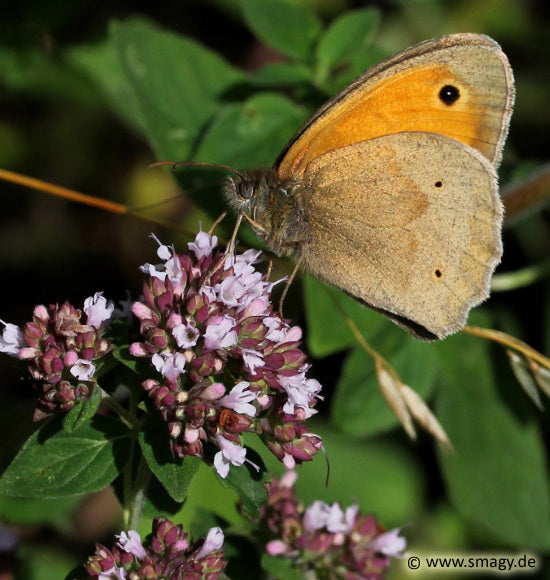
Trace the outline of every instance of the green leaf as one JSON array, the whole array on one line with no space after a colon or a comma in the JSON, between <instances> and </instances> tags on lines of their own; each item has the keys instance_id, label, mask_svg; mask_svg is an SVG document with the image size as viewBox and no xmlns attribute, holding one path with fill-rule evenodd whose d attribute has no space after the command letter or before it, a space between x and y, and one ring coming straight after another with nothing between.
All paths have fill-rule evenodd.
<instances>
[{"instance_id":1,"label":"green leaf","mask_svg":"<svg viewBox=\"0 0 550 580\"><path fill-rule=\"evenodd\" d=\"M261 555L261 565L264 570L269 573L270 577L282 580L303 580L304 576L302 572L300 572L292 561L286 558L271 556L265 552Z\"/></svg>"},{"instance_id":2,"label":"green leaf","mask_svg":"<svg viewBox=\"0 0 550 580\"><path fill-rule=\"evenodd\" d=\"M231 466L228 474L226 478L220 480L224 486L234 489L238 494L241 501L243 513L248 517L255 519L259 518L261 508L267 499L267 493L264 485L269 479L265 472L265 468L259 455L247 447L247 458L260 466L260 472L257 472L253 467L246 463L239 467Z\"/></svg>"},{"instance_id":3,"label":"green leaf","mask_svg":"<svg viewBox=\"0 0 550 580\"><path fill-rule=\"evenodd\" d=\"M321 37L316 51L317 59L318 74L322 79L335 67L354 55L357 51L370 43L379 25L380 19L380 11L376 8L369 7L363 9L347 12L334 21Z\"/></svg>"},{"instance_id":4,"label":"green leaf","mask_svg":"<svg viewBox=\"0 0 550 580\"><path fill-rule=\"evenodd\" d=\"M140 369L138 368L143 364L143 360L134 356L130 354L130 350L129 345L123 345L112 352L113 357L120 362L126 367L136 373L138 373Z\"/></svg>"},{"instance_id":5,"label":"green leaf","mask_svg":"<svg viewBox=\"0 0 550 580\"><path fill-rule=\"evenodd\" d=\"M183 502L186 498L192 481L201 463L201 459L196 457L188 456L183 460L174 458L168 444L168 435L166 423L151 415L147 420L139 435L140 446L147 463L152 472L162 484L170 496L177 502Z\"/></svg>"},{"instance_id":6,"label":"green leaf","mask_svg":"<svg viewBox=\"0 0 550 580\"><path fill-rule=\"evenodd\" d=\"M119 346L127 344L129 342L129 338L130 324L128 318L121 318L110 321L105 338L106 337L111 341L112 345Z\"/></svg>"},{"instance_id":7,"label":"green leaf","mask_svg":"<svg viewBox=\"0 0 550 580\"><path fill-rule=\"evenodd\" d=\"M189 39L166 32L145 21L134 20L127 22L113 22L110 29L110 35L132 92L131 102L136 104L136 114L149 142L160 159L177 160L189 159L198 136L211 116L217 111L223 94L232 86L242 81L244 76L219 56Z\"/></svg>"},{"instance_id":8,"label":"green leaf","mask_svg":"<svg viewBox=\"0 0 550 580\"><path fill-rule=\"evenodd\" d=\"M92 106L97 103L97 92L94 86L82 75L81 71L75 70L64 61L65 54L53 56L41 48L33 49L15 49L2 46L0 50L0 69L2 73L0 80L1 86L16 92L33 95L43 98L48 97L76 102L87 107Z\"/></svg>"},{"instance_id":9,"label":"green leaf","mask_svg":"<svg viewBox=\"0 0 550 580\"><path fill-rule=\"evenodd\" d=\"M242 0L242 6L245 18L251 30L258 38L269 46L292 58L304 60L309 58L314 44L322 29L322 23L315 15L297 4L293 4L279 0Z\"/></svg>"},{"instance_id":10,"label":"green leaf","mask_svg":"<svg viewBox=\"0 0 550 580\"><path fill-rule=\"evenodd\" d=\"M75 46L67 50L65 57L66 63L92 81L104 97L105 101L124 123L140 132L144 132L144 121L141 116L138 102L123 68L113 43L107 40L103 40L95 45L83 45Z\"/></svg>"},{"instance_id":11,"label":"green leaf","mask_svg":"<svg viewBox=\"0 0 550 580\"><path fill-rule=\"evenodd\" d=\"M293 85L303 83L311 83L312 79L312 72L310 68L303 64L294 62L290 63L286 62L278 62L265 65L253 74L250 80L254 84L262 86L274 86L278 87L287 85Z\"/></svg>"},{"instance_id":12,"label":"green leaf","mask_svg":"<svg viewBox=\"0 0 550 580\"><path fill-rule=\"evenodd\" d=\"M198 511L205 510L226 521L233 525L242 525L242 517L237 508L239 500L238 495L234 489L228 486L220 485L220 478L212 467L203 461L200 465L184 504L184 508L181 513L181 521L187 529L192 529L196 520ZM158 514L150 512L151 518ZM239 467L231 467L230 469L242 469Z\"/></svg>"},{"instance_id":13,"label":"green leaf","mask_svg":"<svg viewBox=\"0 0 550 580\"><path fill-rule=\"evenodd\" d=\"M357 439L326 425L314 423L311 427L312 431L322 436L330 467L329 485L325 487L326 465L322 457L316 457L313 462L302 465L296 485L297 495L307 506L318 499L330 504L337 500L343 508L353 503L358 503L364 513L376 513L380 523L386 527L398 526L407 521L415 521L425 496L425 476L420 465L414 459L408 450L387 438L378 438L374 440Z\"/></svg>"},{"instance_id":14,"label":"green leaf","mask_svg":"<svg viewBox=\"0 0 550 580\"><path fill-rule=\"evenodd\" d=\"M305 115L303 110L281 95L269 93L260 93L239 104L227 106L220 110L201 142L196 154L198 160L213 160L235 167L271 167L281 149L304 119Z\"/></svg>"},{"instance_id":15,"label":"green leaf","mask_svg":"<svg viewBox=\"0 0 550 580\"><path fill-rule=\"evenodd\" d=\"M15 577L31 580L58 580L64 578L69 578L69 580L73 580L76 576L68 576L69 572L77 565L77 560L75 556L64 553L61 549L54 550L45 541L42 546L25 544L21 545L17 552L18 560L18 565Z\"/></svg>"},{"instance_id":16,"label":"green leaf","mask_svg":"<svg viewBox=\"0 0 550 580\"><path fill-rule=\"evenodd\" d=\"M280 150L303 120L305 116L304 112L286 98L276 94L262 93L251 97L242 103L220 107L200 143L195 154L195 160L221 163L240 169L259 167L271 167ZM215 218L228 208L220 194L220 185L228 174L213 170L187 168L177 176L189 198ZM244 227L239 234L240 240L254 244L259 242L256 237Z\"/></svg>"},{"instance_id":17,"label":"green leaf","mask_svg":"<svg viewBox=\"0 0 550 580\"><path fill-rule=\"evenodd\" d=\"M17 498L0 495L0 520L4 524L9 524L19 526L34 526L38 525L54 527L61 530L68 530L73 529L74 523L74 518L83 499L77 496L52 499L26 498Z\"/></svg>"},{"instance_id":18,"label":"green leaf","mask_svg":"<svg viewBox=\"0 0 550 580\"><path fill-rule=\"evenodd\" d=\"M459 513L477 526L488 530L508 544L519 548L546 549L550 548L550 488L543 441L536 423L531 416L533 409L517 385L503 353L495 348L498 358L492 359L490 346L467 335L456 335L435 346L443 367L436 407L437 415L450 438L454 449L449 453L440 453L440 460L450 496Z\"/></svg>"},{"instance_id":19,"label":"green leaf","mask_svg":"<svg viewBox=\"0 0 550 580\"><path fill-rule=\"evenodd\" d=\"M72 433L79 427L91 419L96 414L102 399L101 389L96 385L95 385L88 400L77 402L73 408L63 417L63 427L68 433Z\"/></svg>"},{"instance_id":20,"label":"green leaf","mask_svg":"<svg viewBox=\"0 0 550 580\"><path fill-rule=\"evenodd\" d=\"M345 432L363 436L371 435L386 431L398 425L399 421L390 408L379 388L374 361L370 355L358 346L347 357L338 383L331 410L333 423ZM432 390L438 368L437 353L431 343L422 342L410 336L399 328L388 327L383 335L378 335L375 346L395 370L403 383L408 385L426 400Z\"/></svg>"},{"instance_id":21,"label":"green leaf","mask_svg":"<svg viewBox=\"0 0 550 580\"><path fill-rule=\"evenodd\" d=\"M314 356L320 358L348 348L357 344L357 340L352 333L346 321L346 315L353 321L363 336L367 339L373 336L381 329L390 324L383 316L375 312L338 290L328 286L310 277L302 276L308 331L307 339L309 352Z\"/></svg>"},{"instance_id":22,"label":"green leaf","mask_svg":"<svg viewBox=\"0 0 550 580\"><path fill-rule=\"evenodd\" d=\"M62 417L55 417L30 437L0 478L0 494L16 497L38 497L44 499L83 494L98 491L110 484L122 469L129 455L130 441L127 430L117 421L96 415L92 421L81 425L72 433L67 433L62 427Z\"/></svg>"},{"instance_id":23,"label":"green leaf","mask_svg":"<svg viewBox=\"0 0 550 580\"><path fill-rule=\"evenodd\" d=\"M330 76L323 78L321 70L318 74L318 82L327 94L335 94L341 90L370 68L388 57L387 52L374 45L359 47L349 58L346 62L345 67L337 67Z\"/></svg>"}]
</instances>

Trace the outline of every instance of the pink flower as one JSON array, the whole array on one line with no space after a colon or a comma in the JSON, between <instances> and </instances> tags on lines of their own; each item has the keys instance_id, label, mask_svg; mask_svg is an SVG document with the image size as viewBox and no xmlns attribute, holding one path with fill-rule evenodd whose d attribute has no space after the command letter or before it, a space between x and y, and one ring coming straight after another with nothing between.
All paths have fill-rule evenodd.
<instances>
[{"instance_id":1,"label":"pink flower","mask_svg":"<svg viewBox=\"0 0 550 580\"><path fill-rule=\"evenodd\" d=\"M330 506L326 524L327 531L334 533L339 532L344 532L346 533L350 532L354 525L356 516L359 510L359 506L356 504L349 506L344 512L339 504L335 502Z\"/></svg>"},{"instance_id":2,"label":"pink flower","mask_svg":"<svg viewBox=\"0 0 550 580\"><path fill-rule=\"evenodd\" d=\"M241 466L245 461L246 449L233 443L221 435L217 437L220 450L214 457L214 466L219 476L225 479L229 473L230 464L237 466Z\"/></svg>"},{"instance_id":3,"label":"pink flower","mask_svg":"<svg viewBox=\"0 0 550 580\"><path fill-rule=\"evenodd\" d=\"M114 304L110 301L108 302L103 296L101 292L96 292L93 297L88 297L84 302L83 310L87 315L87 320L86 324L95 328L100 328L101 324L111 318L114 310Z\"/></svg>"},{"instance_id":4,"label":"pink flower","mask_svg":"<svg viewBox=\"0 0 550 580\"><path fill-rule=\"evenodd\" d=\"M325 503L319 500L315 500L305 511L303 521L304 529L310 533L325 527L328 517L328 510L329 506Z\"/></svg>"},{"instance_id":5,"label":"pink flower","mask_svg":"<svg viewBox=\"0 0 550 580\"><path fill-rule=\"evenodd\" d=\"M200 331L196 327L193 321L191 320L175 326L172 331L172 335L175 339L178 347L186 349L195 346L200 335Z\"/></svg>"},{"instance_id":6,"label":"pink flower","mask_svg":"<svg viewBox=\"0 0 550 580\"><path fill-rule=\"evenodd\" d=\"M266 550L269 555L273 556L277 556L285 554L289 551L289 547L286 543L281 540L273 540L268 542L266 546Z\"/></svg>"},{"instance_id":7,"label":"pink flower","mask_svg":"<svg viewBox=\"0 0 550 580\"><path fill-rule=\"evenodd\" d=\"M203 558L212 552L221 548L223 544L224 540L224 535L222 530L218 527L212 527L209 531L203 545L196 554L195 557L198 559Z\"/></svg>"},{"instance_id":8,"label":"pink flower","mask_svg":"<svg viewBox=\"0 0 550 580\"><path fill-rule=\"evenodd\" d=\"M399 535L401 528L397 528L384 533L374 538L370 543L370 547L374 550L383 554L389 557L398 558L403 558L408 555L404 551L406 547L406 539Z\"/></svg>"},{"instance_id":9,"label":"pink flower","mask_svg":"<svg viewBox=\"0 0 550 580\"><path fill-rule=\"evenodd\" d=\"M189 250L193 252L198 260L204 257L211 255L213 249L217 246L218 240L216 236L211 236L201 230L197 235L194 242L189 242L188 245Z\"/></svg>"},{"instance_id":10,"label":"pink flower","mask_svg":"<svg viewBox=\"0 0 550 580\"><path fill-rule=\"evenodd\" d=\"M249 349L242 349L241 354L242 352L243 359L245 366L250 372L251 374L255 374L257 367L264 367L265 363L261 356L260 352Z\"/></svg>"},{"instance_id":11,"label":"pink flower","mask_svg":"<svg viewBox=\"0 0 550 580\"><path fill-rule=\"evenodd\" d=\"M352 580L382 580L393 557L404 557L405 539L398 536L399 529L381 535L379 524L373 515L362 516L357 505L351 505L344 510L337 502L330 505L317 500L304 510L302 502L297 498L293 485L296 479L296 472L288 472L278 481L273 478L268 489L268 498L262 512L260 524L269 534L266 540L266 550L269 555L286 559L300 577L330 578L337 577Z\"/></svg>"},{"instance_id":12,"label":"pink flower","mask_svg":"<svg viewBox=\"0 0 550 580\"><path fill-rule=\"evenodd\" d=\"M285 452L283 456L282 461L283 464L287 470L292 470L296 467L296 462L294 458L291 454Z\"/></svg>"},{"instance_id":13,"label":"pink flower","mask_svg":"<svg viewBox=\"0 0 550 580\"><path fill-rule=\"evenodd\" d=\"M235 385L229 394L220 399L220 403L224 406L231 409L240 414L245 414L251 417L254 417L256 413L256 408L250 403L256 399L256 394L249 390L250 384L244 381L241 381Z\"/></svg>"},{"instance_id":14,"label":"pink flower","mask_svg":"<svg viewBox=\"0 0 550 580\"><path fill-rule=\"evenodd\" d=\"M0 320L1 323L5 325L4 330L0 339L0 352L17 357L19 356L19 350L26 345L22 331L19 327L13 324L3 322L5 321Z\"/></svg>"},{"instance_id":15,"label":"pink flower","mask_svg":"<svg viewBox=\"0 0 550 580\"><path fill-rule=\"evenodd\" d=\"M225 278L219 286L219 296L222 302L228 306L237 306L241 300L246 291L245 287L236 276Z\"/></svg>"},{"instance_id":16,"label":"pink flower","mask_svg":"<svg viewBox=\"0 0 550 580\"><path fill-rule=\"evenodd\" d=\"M159 246L157 250L157 254L159 258L165 262L171 258L173 253L172 249L168 246L162 243L158 237L154 233L149 236L156 241Z\"/></svg>"},{"instance_id":17,"label":"pink flower","mask_svg":"<svg viewBox=\"0 0 550 580\"><path fill-rule=\"evenodd\" d=\"M142 302L134 304L133 309L140 322L141 341L130 345L130 354L149 358L166 379L148 377L142 385L167 424L172 452L180 458L190 455L204 458L207 446L218 447L214 465L223 478L231 465L242 465L246 460L240 434L251 431L262 437L264 444L288 467L311 459L318 451L320 439L310 437L301 422L313 414L319 385L316 381L306 379L305 353L300 349L301 332L297 327L291 328L273 311L270 292L273 285L253 266L261 254L257 250L238 255L229 255L219 250L212 251L218 241L201 231L186 253L177 254L174 249L159 243L159 257L165 261L157 271L170 274L161 282L156 269L144 284Z\"/></svg>"},{"instance_id":18,"label":"pink flower","mask_svg":"<svg viewBox=\"0 0 550 580\"><path fill-rule=\"evenodd\" d=\"M129 530L127 535L123 530L121 534L116 536L119 545L124 551L133 555L139 560L142 560L146 555L146 551L141 542L140 536L138 532L134 530Z\"/></svg>"},{"instance_id":19,"label":"pink flower","mask_svg":"<svg viewBox=\"0 0 550 580\"><path fill-rule=\"evenodd\" d=\"M91 381L95 372L95 365L90 361L79 359L70 367L70 374L79 380L84 381Z\"/></svg>"},{"instance_id":20,"label":"pink flower","mask_svg":"<svg viewBox=\"0 0 550 580\"><path fill-rule=\"evenodd\" d=\"M185 372L184 368L186 361L185 356L181 353L162 353L153 355L152 359L152 363L158 372L160 372L168 381L172 382L176 381L181 374Z\"/></svg>"},{"instance_id":21,"label":"pink flower","mask_svg":"<svg viewBox=\"0 0 550 580\"><path fill-rule=\"evenodd\" d=\"M217 579L228 563L225 559L224 536L222 530L217 527L211 528L204 540L200 539L191 543L181 524L177 525L163 517L158 517L153 519L152 532L143 544L138 533L131 529L128 533L121 532L111 550L97 543L95 553L87 559L84 567L90 576L103 580L117 580L154 578L199 580L197 579Z\"/></svg>"},{"instance_id":22,"label":"pink flower","mask_svg":"<svg viewBox=\"0 0 550 580\"><path fill-rule=\"evenodd\" d=\"M222 316L217 316L210 320L204 334L205 348L209 350L225 349L235 345L237 342L237 335L236 331L232 330L235 326L235 320L230 316L225 314Z\"/></svg>"},{"instance_id":23,"label":"pink flower","mask_svg":"<svg viewBox=\"0 0 550 580\"><path fill-rule=\"evenodd\" d=\"M287 413L293 415L296 413L297 407L301 408L304 412L304 418L308 418L317 412L310 407L310 403L317 397L321 387L320 383L314 379L306 379L305 372L301 372L290 376L281 376L280 381L281 386L284 388L288 395L288 400L282 409Z\"/></svg>"}]
</instances>

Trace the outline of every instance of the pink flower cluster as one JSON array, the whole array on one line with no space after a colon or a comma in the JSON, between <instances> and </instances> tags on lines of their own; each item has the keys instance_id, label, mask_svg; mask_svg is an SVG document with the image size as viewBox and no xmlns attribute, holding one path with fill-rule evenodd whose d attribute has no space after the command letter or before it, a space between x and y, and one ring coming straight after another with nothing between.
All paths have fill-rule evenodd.
<instances>
[{"instance_id":1,"label":"pink flower cluster","mask_svg":"<svg viewBox=\"0 0 550 580\"><path fill-rule=\"evenodd\" d=\"M278 481L272 478L267 502L263 509L262 520L267 538L272 538L267 543L266 549L269 555L290 559L305 577L353 580L378 580L383 578L392 558L404 558L406 542L397 529L385 533L373 515L360 515L358 505L353 505L344 510L336 503L329 505L321 501L316 501L305 510L294 493L295 472L289 471Z\"/></svg>"},{"instance_id":2,"label":"pink flower cluster","mask_svg":"<svg viewBox=\"0 0 550 580\"><path fill-rule=\"evenodd\" d=\"M221 529L217 527L210 529L205 539L190 543L182 525L176 525L164 517L154 518L152 529L152 535L148 538L146 547L142 543L139 534L133 530L119 534L111 550L97 543L94 555L90 556L84 566L89 575L100 580L143 580L152 579L175 580L216 580L228 563L225 560L224 535Z\"/></svg>"},{"instance_id":3,"label":"pink flower cluster","mask_svg":"<svg viewBox=\"0 0 550 580\"><path fill-rule=\"evenodd\" d=\"M299 327L291 327L273 311L270 296L273 285L254 266L261 253L252 249L239 255L215 251L217 238L201 231L189 246L189 253L179 254L159 242L158 256L164 262L158 267L147 264L141 269L150 275L144 285L142 302L135 302L132 309L139 321L142 341L133 343L129 350L134 356L149 357L158 374L144 381L143 386L167 424L173 453L180 458L189 455L203 457L205 443L213 444L218 449L213 462L220 477L226 477L231 464L239 467L246 461L246 450L241 443L240 434L246 431L257 433L272 452L289 468L314 456L321 446L321 439L308 431L303 422L315 413L314 406L321 387L318 381L305 377L309 366L300 347L301 331Z\"/></svg>"},{"instance_id":4,"label":"pink flower cluster","mask_svg":"<svg viewBox=\"0 0 550 580\"><path fill-rule=\"evenodd\" d=\"M0 352L11 355L29 363L28 369L37 387L41 389L41 394L34 418L38 420L57 410L70 410L77 401L89 398L95 383L96 362L111 350L110 341L103 337L106 321L110 319L114 308L99 292L84 301L83 312L66 302L62 305L51 305L47 308L42 305L35 307L32 321L25 324L22 329L12 324L4 323L5 327L0 340Z\"/></svg>"}]
</instances>

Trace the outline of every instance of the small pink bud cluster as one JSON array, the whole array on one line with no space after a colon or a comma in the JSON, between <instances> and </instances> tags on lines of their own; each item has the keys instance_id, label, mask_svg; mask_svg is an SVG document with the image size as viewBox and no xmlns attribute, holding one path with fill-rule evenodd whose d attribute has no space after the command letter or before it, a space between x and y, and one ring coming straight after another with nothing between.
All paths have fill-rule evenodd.
<instances>
[{"instance_id":1,"label":"small pink bud cluster","mask_svg":"<svg viewBox=\"0 0 550 580\"><path fill-rule=\"evenodd\" d=\"M138 533L132 529L127 533L121 532L111 550L97 543L94 555L90 556L84 566L91 578L126 580L145 580L152 579L175 580L216 580L227 564L223 545L224 535L220 528L211 528L205 538L191 544L181 525L176 525L165 518L159 517L153 520L152 533L144 547Z\"/></svg>"},{"instance_id":2,"label":"small pink bud cluster","mask_svg":"<svg viewBox=\"0 0 550 580\"><path fill-rule=\"evenodd\" d=\"M140 321L140 331L143 341L131 344L130 351L134 356L149 357L158 374L144 381L143 386L167 424L173 453L181 458L187 455L203 457L205 443L213 444L218 450L213 463L221 477L225 477L231 465L243 465L246 452L241 443L240 434L245 431L257 433L272 452L290 468L315 456L321 444L321 439L307 430L303 422L316 412L313 408L321 387L318 381L305 377L309 366L300 347L301 331L299 327L291 327L274 312L270 299L272 286L254 267L261 253L253 250L237 255L215 251L217 238L201 231L184 255L179 253L161 244L157 253L163 262L158 268L148 264L141 268L150 275L144 286L144 301L134 303L133 312Z\"/></svg>"},{"instance_id":3,"label":"small pink bud cluster","mask_svg":"<svg viewBox=\"0 0 550 580\"><path fill-rule=\"evenodd\" d=\"M375 580L382 579L390 563L390 558L403 558L406 542L397 529L384 533L373 515L360 515L358 505L353 505L344 510L336 503L329 505L321 501L316 501L306 509L299 502L294 492L295 472L288 471L279 481L272 479L269 489L269 496L261 518L267 538L271 538L265 546L269 555L290 559L305 577L329 578L351 580Z\"/></svg>"},{"instance_id":4,"label":"small pink bud cluster","mask_svg":"<svg viewBox=\"0 0 550 580\"><path fill-rule=\"evenodd\" d=\"M22 329L12 324L6 324L0 342L0 351L30 363L28 368L37 388L41 391L39 406L35 412L34 419L38 420L57 410L69 410L79 401L89 398L94 387L97 361L108 353L111 347L110 341L103 337L105 326L104 322L110 318L114 308L99 292L85 301L83 311L75 308L67 301L62 305L51 305L47 308L42 305L35 307L32 321L25 324Z\"/></svg>"}]
</instances>

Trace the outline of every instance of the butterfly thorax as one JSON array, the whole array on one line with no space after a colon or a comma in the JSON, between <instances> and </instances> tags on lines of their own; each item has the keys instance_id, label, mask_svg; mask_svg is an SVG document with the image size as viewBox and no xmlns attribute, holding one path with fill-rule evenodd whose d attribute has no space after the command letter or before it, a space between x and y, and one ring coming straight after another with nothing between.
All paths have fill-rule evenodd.
<instances>
[{"instance_id":1,"label":"butterfly thorax","mask_svg":"<svg viewBox=\"0 0 550 580\"><path fill-rule=\"evenodd\" d=\"M256 234L265 241L271 251L279 256L294 254L299 254L300 247L310 239L310 226L304 201L304 189L299 180L281 179L273 169L266 169L247 173L237 178L230 178L226 181L224 189L225 196L229 204L236 212L246 214Z\"/></svg>"}]
</instances>

